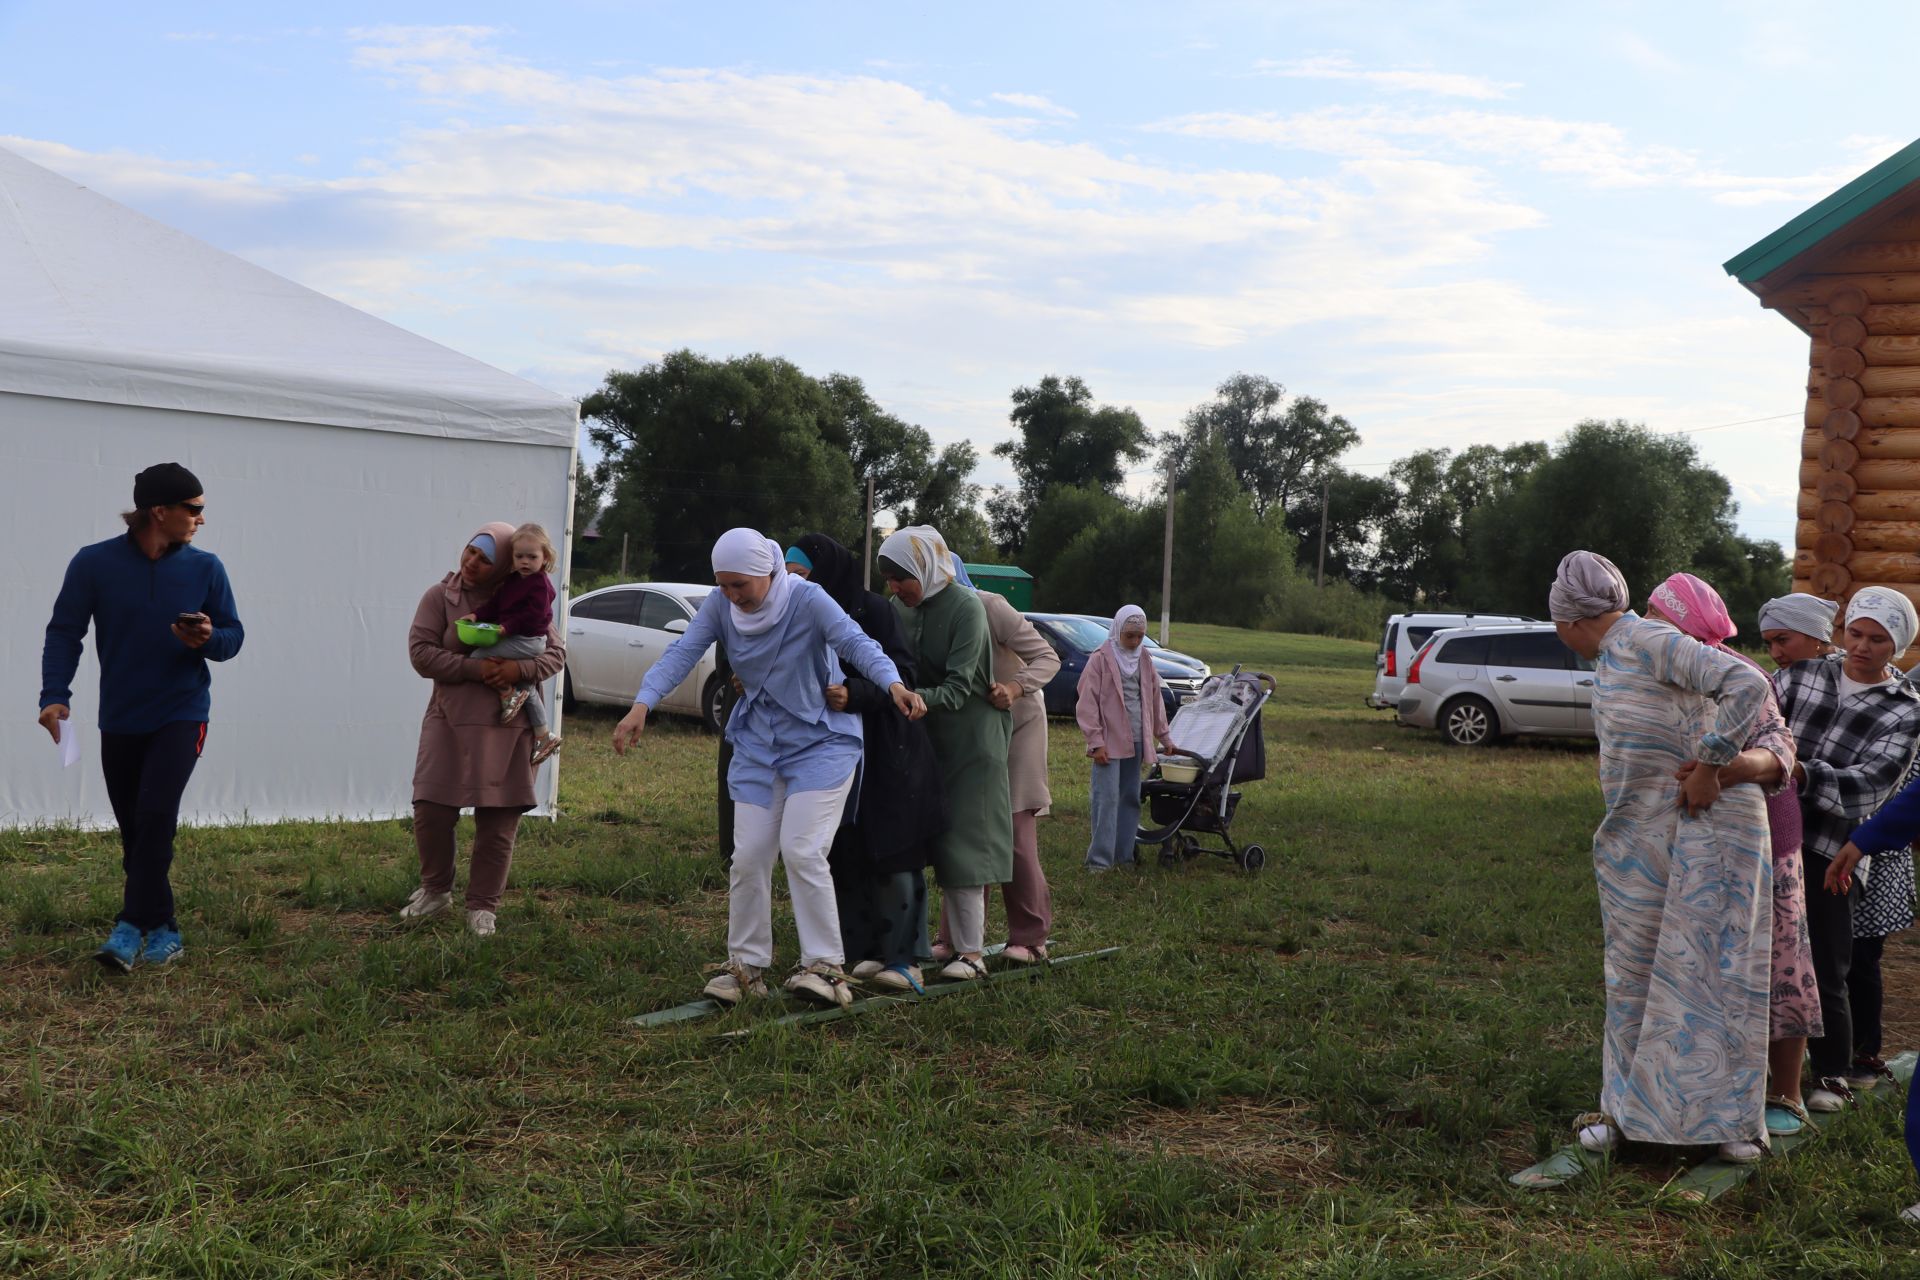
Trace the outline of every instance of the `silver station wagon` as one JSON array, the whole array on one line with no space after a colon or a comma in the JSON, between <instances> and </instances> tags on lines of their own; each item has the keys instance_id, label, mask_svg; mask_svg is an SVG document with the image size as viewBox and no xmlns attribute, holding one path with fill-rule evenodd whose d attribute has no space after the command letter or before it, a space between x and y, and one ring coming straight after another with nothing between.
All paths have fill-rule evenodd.
<instances>
[{"instance_id":1,"label":"silver station wagon","mask_svg":"<svg viewBox=\"0 0 1920 1280\"><path fill-rule=\"evenodd\" d=\"M1579 737L1596 736L1591 708L1594 680L1591 663L1566 648L1550 623L1530 623L1437 631L1414 658L1397 705L1397 722L1410 727L1439 730L1448 743L1464 746L1486 745L1503 736L1521 734Z\"/></svg>"}]
</instances>

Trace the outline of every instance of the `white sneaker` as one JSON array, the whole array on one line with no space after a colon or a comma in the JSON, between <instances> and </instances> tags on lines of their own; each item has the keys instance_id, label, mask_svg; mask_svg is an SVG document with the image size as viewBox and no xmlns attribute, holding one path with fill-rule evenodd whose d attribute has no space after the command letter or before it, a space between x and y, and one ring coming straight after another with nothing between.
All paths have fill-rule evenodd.
<instances>
[{"instance_id":1,"label":"white sneaker","mask_svg":"<svg viewBox=\"0 0 1920 1280\"><path fill-rule=\"evenodd\" d=\"M485 910L468 910L467 915L468 927L475 936L482 937L492 937L496 931L496 912Z\"/></svg>"},{"instance_id":2,"label":"white sneaker","mask_svg":"<svg viewBox=\"0 0 1920 1280\"><path fill-rule=\"evenodd\" d=\"M1806 1108L1811 1112L1825 1113L1829 1114L1841 1111L1845 1108L1847 1101L1841 1094L1825 1087L1814 1087L1806 1091L1803 1101Z\"/></svg>"},{"instance_id":3,"label":"white sneaker","mask_svg":"<svg viewBox=\"0 0 1920 1280\"><path fill-rule=\"evenodd\" d=\"M1717 1151L1718 1158L1726 1163L1743 1164L1752 1163L1761 1159L1765 1150L1755 1141L1728 1141L1720 1144Z\"/></svg>"},{"instance_id":4,"label":"white sneaker","mask_svg":"<svg viewBox=\"0 0 1920 1280\"><path fill-rule=\"evenodd\" d=\"M1920 1202L1901 1211L1899 1215L1902 1221L1915 1225L1920 1225Z\"/></svg>"},{"instance_id":5,"label":"white sneaker","mask_svg":"<svg viewBox=\"0 0 1920 1280\"><path fill-rule=\"evenodd\" d=\"M730 961L703 987L703 994L726 1005L737 1005L744 997L764 997L769 993L760 968Z\"/></svg>"},{"instance_id":6,"label":"white sneaker","mask_svg":"<svg viewBox=\"0 0 1920 1280\"><path fill-rule=\"evenodd\" d=\"M964 955L957 955L940 970L940 976L951 980L962 981L978 980L988 975L983 960L969 958Z\"/></svg>"},{"instance_id":7,"label":"white sneaker","mask_svg":"<svg viewBox=\"0 0 1920 1280\"><path fill-rule=\"evenodd\" d=\"M872 975L871 980L876 987L902 991L924 991L921 971L918 966L909 965L898 968L884 968Z\"/></svg>"},{"instance_id":8,"label":"white sneaker","mask_svg":"<svg viewBox=\"0 0 1920 1280\"><path fill-rule=\"evenodd\" d=\"M785 981L784 988L796 994L831 1006L844 1007L851 1003L852 995L846 981L846 976L839 966L826 961L817 961L812 964L798 969Z\"/></svg>"},{"instance_id":9,"label":"white sneaker","mask_svg":"<svg viewBox=\"0 0 1920 1280\"><path fill-rule=\"evenodd\" d=\"M1609 1124L1603 1122L1587 1125L1578 1130L1578 1143L1585 1150L1596 1153L1604 1153L1612 1150L1619 1144L1619 1132Z\"/></svg>"},{"instance_id":10,"label":"white sneaker","mask_svg":"<svg viewBox=\"0 0 1920 1280\"><path fill-rule=\"evenodd\" d=\"M398 914L401 919L412 920L429 917L447 909L451 902L451 892L430 893L423 888L415 890Z\"/></svg>"},{"instance_id":11,"label":"white sneaker","mask_svg":"<svg viewBox=\"0 0 1920 1280\"><path fill-rule=\"evenodd\" d=\"M869 959L861 961L853 967L850 974L854 978L863 980L875 977L882 972L885 967L879 960Z\"/></svg>"}]
</instances>

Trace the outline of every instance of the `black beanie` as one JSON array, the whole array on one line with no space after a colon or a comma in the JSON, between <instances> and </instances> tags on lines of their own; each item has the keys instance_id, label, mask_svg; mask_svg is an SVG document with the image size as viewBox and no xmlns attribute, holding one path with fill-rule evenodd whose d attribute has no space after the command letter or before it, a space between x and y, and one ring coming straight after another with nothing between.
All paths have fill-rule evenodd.
<instances>
[{"instance_id":1,"label":"black beanie","mask_svg":"<svg viewBox=\"0 0 1920 1280\"><path fill-rule=\"evenodd\" d=\"M140 472L134 479L133 504L136 509L175 504L200 496L205 492L201 483L189 470L179 464L168 462L154 465Z\"/></svg>"}]
</instances>

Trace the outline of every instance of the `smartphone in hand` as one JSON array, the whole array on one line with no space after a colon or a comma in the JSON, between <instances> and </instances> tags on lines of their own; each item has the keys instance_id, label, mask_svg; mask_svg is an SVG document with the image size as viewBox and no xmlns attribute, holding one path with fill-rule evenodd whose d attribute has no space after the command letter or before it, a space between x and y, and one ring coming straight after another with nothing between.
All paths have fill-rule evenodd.
<instances>
[{"instance_id":1,"label":"smartphone in hand","mask_svg":"<svg viewBox=\"0 0 1920 1280\"><path fill-rule=\"evenodd\" d=\"M176 617L176 625L187 627L197 627L204 616L197 612L179 612Z\"/></svg>"}]
</instances>

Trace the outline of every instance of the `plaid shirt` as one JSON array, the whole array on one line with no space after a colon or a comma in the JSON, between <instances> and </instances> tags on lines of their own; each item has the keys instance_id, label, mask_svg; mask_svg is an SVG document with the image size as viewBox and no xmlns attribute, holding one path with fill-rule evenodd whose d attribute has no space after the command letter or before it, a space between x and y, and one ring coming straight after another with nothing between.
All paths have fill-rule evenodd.
<instances>
[{"instance_id":1,"label":"plaid shirt","mask_svg":"<svg viewBox=\"0 0 1920 1280\"><path fill-rule=\"evenodd\" d=\"M1847 841L1854 828L1873 815L1900 785L1915 757L1916 737L1920 735L1920 692L1903 680L1865 690L1843 701L1841 694L1841 656L1802 661L1776 671L1772 676L1780 706L1794 736L1805 777L1798 788L1804 824L1803 849L1830 860Z\"/></svg>"}]
</instances>

